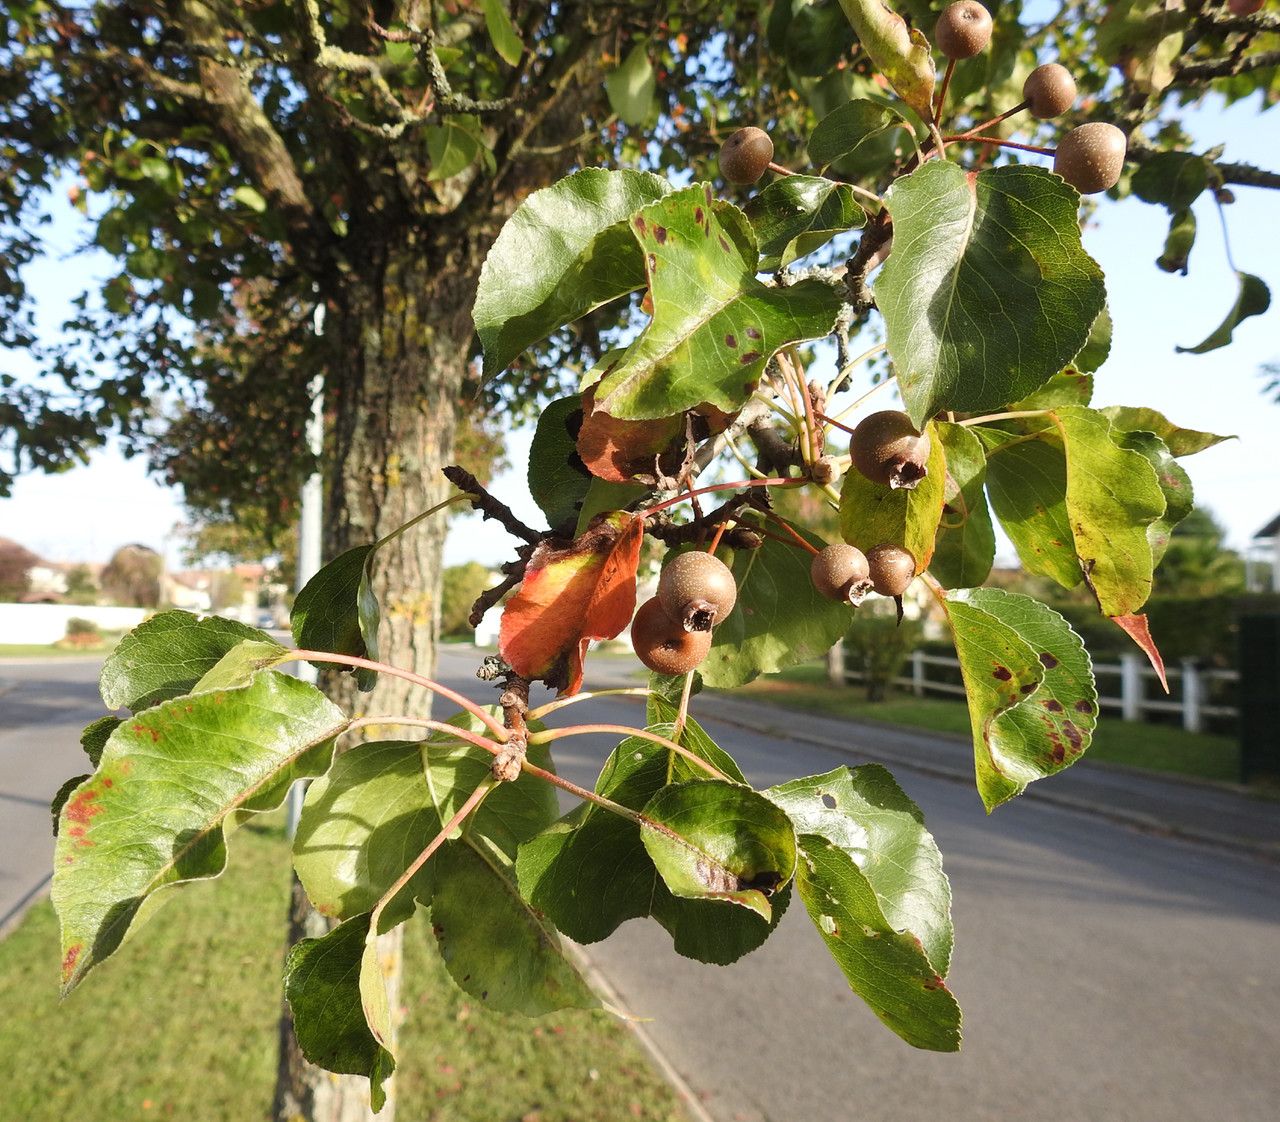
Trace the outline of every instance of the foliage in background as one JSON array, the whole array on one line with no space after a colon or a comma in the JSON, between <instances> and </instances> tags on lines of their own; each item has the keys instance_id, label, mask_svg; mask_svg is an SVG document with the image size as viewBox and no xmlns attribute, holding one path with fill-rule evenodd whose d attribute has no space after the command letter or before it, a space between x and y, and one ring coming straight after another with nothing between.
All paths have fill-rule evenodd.
<instances>
[{"instance_id":1,"label":"foliage in background","mask_svg":"<svg viewBox=\"0 0 1280 1122\"><path fill-rule=\"evenodd\" d=\"M164 568L163 559L156 551L145 545L131 544L117 549L101 572L99 579L103 592L117 604L153 608L159 605L162 593L161 578Z\"/></svg>"}]
</instances>

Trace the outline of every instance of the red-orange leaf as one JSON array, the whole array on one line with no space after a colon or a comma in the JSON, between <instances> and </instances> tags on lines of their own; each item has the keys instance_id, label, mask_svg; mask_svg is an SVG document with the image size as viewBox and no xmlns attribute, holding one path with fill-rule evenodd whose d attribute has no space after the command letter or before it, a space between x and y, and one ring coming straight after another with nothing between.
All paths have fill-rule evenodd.
<instances>
[{"instance_id":1,"label":"red-orange leaf","mask_svg":"<svg viewBox=\"0 0 1280 1122\"><path fill-rule=\"evenodd\" d=\"M616 637L630 621L635 609L636 576L643 533L643 518L624 512L613 512L598 516L582 535L570 542L552 538L539 544L532 555L521 586L503 611L499 641L499 653L517 673L532 680L540 680L564 694L575 694L582 686L584 657L590 641Z\"/></svg>"},{"instance_id":2,"label":"red-orange leaf","mask_svg":"<svg viewBox=\"0 0 1280 1122\"><path fill-rule=\"evenodd\" d=\"M1166 695L1169 691L1163 659L1150 632L1146 614L1128 614L1108 617L1129 635L1148 657L1151 664L1156 671Z\"/></svg>"}]
</instances>

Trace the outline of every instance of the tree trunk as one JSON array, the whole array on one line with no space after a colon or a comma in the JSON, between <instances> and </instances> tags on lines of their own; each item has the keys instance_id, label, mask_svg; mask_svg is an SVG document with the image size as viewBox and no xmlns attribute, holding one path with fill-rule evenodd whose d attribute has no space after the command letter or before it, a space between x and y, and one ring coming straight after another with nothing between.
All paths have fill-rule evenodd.
<instances>
[{"instance_id":1,"label":"tree trunk","mask_svg":"<svg viewBox=\"0 0 1280 1122\"><path fill-rule=\"evenodd\" d=\"M451 251L436 253L407 233L399 246L372 251L346 279L326 324L332 358L326 373L326 410L329 428L326 456L331 468L325 516L326 561L352 547L382 538L454 491L440 473L452 454L456 418L473 331L470 311L482 255L465 235L437 239ZM443 511L379 550L374 564L374 590L382 609L379 659L429 675L433 672L440 613L439 593L446 520ZM310 1064L299 1054L286 1007L282 1022L274 1117L277 1122L355 1122L371 1118L365 1078L332 1075ZM326 674L321 679L327 693L354 715L430 715L431 694L398 678L381 676L371 693L358 694L352 674ZM398 1005L401 928L380 937L379 950L393 1022ZM289 924L289 943L327 929L327 922L312 912L295 878ZM377 1119L388 1122L394 1115L394 1095L388 1083L388 1103ZM392 735L408 738L412 730L398 729Z\"/></svg>"}]
</instances>

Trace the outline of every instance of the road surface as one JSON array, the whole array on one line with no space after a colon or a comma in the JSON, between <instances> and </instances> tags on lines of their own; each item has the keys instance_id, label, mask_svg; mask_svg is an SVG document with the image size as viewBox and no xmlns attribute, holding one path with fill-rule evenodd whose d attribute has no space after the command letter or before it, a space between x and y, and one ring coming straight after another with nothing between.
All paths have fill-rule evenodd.
<instances>
[{"instance_id":1,"label":"road surface","mask_svg":"<svg viewBox=\"0 0 1280 1122\"><path fill-rule=\"evenodd\" d=\"M897 778L924 810L953 882L956 947L950 982L965 1011L965 1046L958 1056L915 1052L885 1030L849 991L797 902L767 945L730 968L705 966L676 957L664 932L651 922L634 921L588 953L631 1012L651 1019L646 1030L719 1122L809 1122L870 1117L885 1122L1069 1119L1105 1122L1167 1122L1271 1118L1280 1095L1280 1021L1275 1012L1274 958L1280 946L1280 872L1274 864L1133 829L1093 815L1024 798L986 817L973 787L898 767ZM51 848L44 802L65 777L83 769L74 733L100 711L93 689L94 665L48 662L1 668L0 723L0 916L44 877ZM758 786L864 759L798 740L708 720L707 727ZM585 736L558 745L558 767L577 781L590 783L612 742ZM638 721L638 705L601 699L556 715L555 720ZM482 699L484 689L468 677L475 652L444 650L441 677ZM803 733L808 717L791 713L783 723ZM875 730L849 736L875 751Z\"/></svg>"}]
</instances>

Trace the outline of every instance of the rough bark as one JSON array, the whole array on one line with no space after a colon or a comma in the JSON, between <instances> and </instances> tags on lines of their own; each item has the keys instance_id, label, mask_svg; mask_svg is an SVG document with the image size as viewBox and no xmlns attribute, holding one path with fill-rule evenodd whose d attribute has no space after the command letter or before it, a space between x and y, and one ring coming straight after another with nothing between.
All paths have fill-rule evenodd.
<instances>
[{"instance_id":1,"label":"rough bark","mask_svg":"<svg viewBox=\"0 0 1280 1122\"><path fill-rule=\"evenodd\" d=\"M463 232L433 242L408 236L395 248L372 247L333 298L326 327L332 361L326 373L326 412L332 420L327 453L331 467L325 518L327 559L353 546L383 537L454 491L440 472L450 462L458 406L473 331L470 310L482 253ZM374 587L382 608L379 656L386 661L431 675L440 618L439 597L445 519L442 515L418 526L378 551ZM286 1009L282 1021L274 1117L277 1122L359 1122L370 1117L366 1079L334 1076L306 1062L297 1049ZM432 699L426 691L395 678L381 677L371 693L359 694L352 676L333 674L322 680L327 692L353 713L429 715ZM311 910L295 879L290 912L288 942L322 933L329 925ZM379 950L391 1010L397 1010L402 928L380 937ZM394 1115L393 1079L378 1122L388 1122Z\"/></svg>"}]
</instances>

